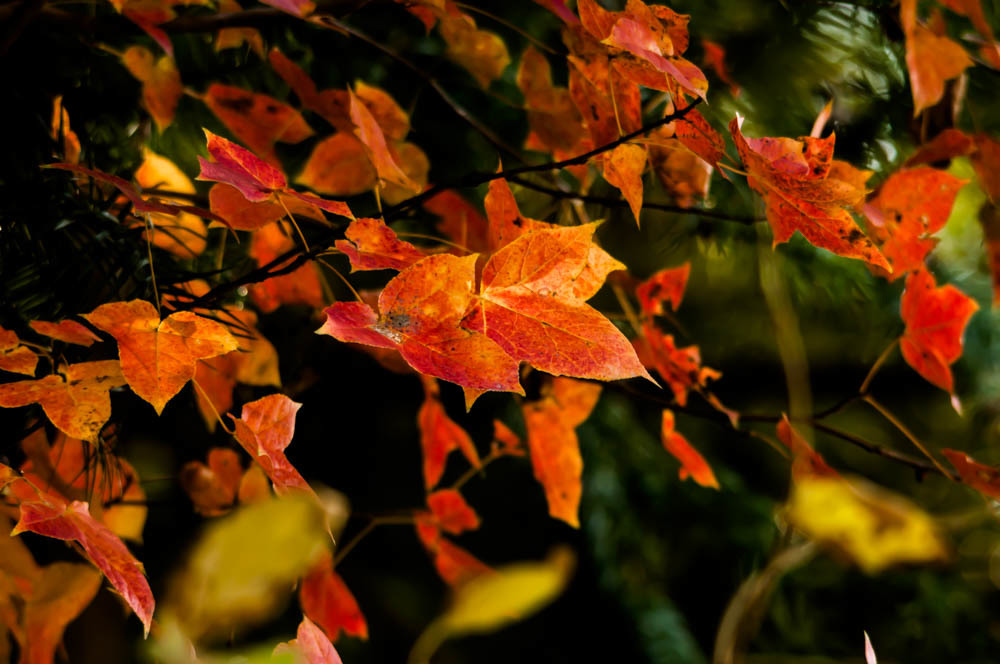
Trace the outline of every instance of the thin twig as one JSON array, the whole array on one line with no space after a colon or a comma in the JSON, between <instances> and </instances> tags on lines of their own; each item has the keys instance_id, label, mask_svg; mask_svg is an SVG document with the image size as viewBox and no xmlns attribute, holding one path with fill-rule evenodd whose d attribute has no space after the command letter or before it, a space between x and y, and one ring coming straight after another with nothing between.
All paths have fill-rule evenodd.
<instances>
[{"instance_id":1,"label":"thin twig","mask_svg":"<svg viewBox=\"0 0 1000 664\"><path fill-rule=\"evenodd\" d=\"M923 444L895 415L876 400L871 395L867 395L862 398L866 402L881 414L892 424L916 447L926 456L943 475L952 479L955 478L930 452Z\"/></svg>"}]
</instances>

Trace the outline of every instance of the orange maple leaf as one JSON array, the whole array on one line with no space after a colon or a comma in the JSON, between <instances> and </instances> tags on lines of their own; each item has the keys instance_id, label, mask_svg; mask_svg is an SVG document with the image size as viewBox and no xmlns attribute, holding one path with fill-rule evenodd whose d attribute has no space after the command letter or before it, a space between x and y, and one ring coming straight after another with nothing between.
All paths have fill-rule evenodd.
<instances>
[{"instance_id":1,"label":"orange maple leaf","mask_svg":"<svg viewBox=\"0 0 1000 664\"><path fill-rule=\"evenodd\" d=\"M719 485L710 466L704 458L675 428L675 421L673 411L664 408L662 415L661 438L664 448L682 464L679 470L679 479L684 480L690 477L697 483L704 487L719 489Z\"/></svg>"},{"instance_id":2,"label":"orange maple leaf","mask_svg":"<svg viewBox=\"0 0 1000 664\"><path fill-rule=\"evenodd\" d=\"M134 392L152 405L158 414L162 413L164 406L194 376L197 361L230 352L238 347L237 341L223 325L189 312L177 312L162 320L152 303L140 300L104 304L84 316L90 323L114 337L118 344L122 375Z\"/></svg>"},{"instance_id":3,"label":"orange maple leaf","mask_svg":"<svg viewBox=\"0 0 1000 664\"><path fill-rule=\"evenodd\" d=\"M302 405L281 394L273 394L243 405L240 418L229 417L234 423L236 439L253 460L261 466L273 484L275 492L280 495L292 490L299 490L313 493L307 482L288 460L284 452L294 435L296 413Z\"/></svg>"}]
</instances>

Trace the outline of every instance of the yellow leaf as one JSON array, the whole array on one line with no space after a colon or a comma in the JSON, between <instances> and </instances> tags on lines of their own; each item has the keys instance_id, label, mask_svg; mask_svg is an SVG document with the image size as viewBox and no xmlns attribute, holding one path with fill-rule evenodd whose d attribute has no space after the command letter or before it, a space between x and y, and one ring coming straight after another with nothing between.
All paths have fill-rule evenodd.
<instances>
[{"instance_id":1,"label":"yellow leaf","mask_svg":"<svg viewBox=\"0 0 1000 664\"><path fill-rule=\"evenodd\" d=\"M933 519L914 504L895 494L862 481L809 475L799 478L795 483L785 514L791 524L812 538L845 554L867 573L874 574L896 563L927 563L948 558L947 547L938 533Z\"/></svg>"},{"instance_id":2,"label":"yellow leaf","mask_svg":"<svg viewBox=\"0 0 1000 664\"><path fill-rule=\"evenodd\" d=\"M312 496L294 493L278 499L265 500L242 508L214 523L197 542L185 568L171 585L174 590L165 611L178 620L185 635L193 641L219 636L225 637L235 630L267 619L283 606L297 581L324 550L329 542L324 511Z\"/></svg>"}]
</instances>

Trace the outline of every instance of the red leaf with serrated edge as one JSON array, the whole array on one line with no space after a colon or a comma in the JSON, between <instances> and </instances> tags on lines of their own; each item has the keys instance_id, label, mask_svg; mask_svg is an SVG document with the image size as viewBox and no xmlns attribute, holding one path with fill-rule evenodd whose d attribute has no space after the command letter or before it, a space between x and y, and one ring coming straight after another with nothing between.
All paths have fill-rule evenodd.
<instances>
[{"instance_id":1,"label":"red leaf with serrated edge","mask_svg":"<svg viewBox=\"0 0 1000 664\"><path fill-rule=\"evenodd\" d=\"M296 413L302 405L281 394L273 394L244 405L239 419L229 416L234 423L236 439L253 460L262 467L272 482L276 493L280 495L292 490L312 491L307 482L291 464L283 452L293 438Z\"/></svg>"},{"instance_id":2,"label":"red leaf with serrated edge","mask_svg":"<svg viewBox=\"0 0 1000 664\"><path fill-rule=\"evenodd\" d=\"M950 367L962 354L962 334L970 318L979 308L977 303L952 285L937 287L934 277L927 270L921 270L908 275L901 303L901 315L906 327L903 335L900 339L900 346L904 359L926 380L950 393L954 393L953 380Z\"/></svg>"},{"instance_id":3,"label":"red leaf with serrated edge","mask_svg":"<svg viewBox=\"0 0 1000 664\"><path fill-rule=\"evenodd\" d=\"M141 564L128 550L124 543L107 528L90 515L87 503L79 501L67 503L52 494L42 493L8 466L0 464L0 485L7 485L20 501L20 519L11 534L15 535L27 531L53 538L78 542L90 560L105 576L143 623L146 635L149 631L155 603Z\"/></svg>"},{"instance_id":4,"label":"red leaf with serrated edge","mask_svg":"<svg viewBox=\"0 0 1000 664\"><path fill-rule=\"evenodd\" d=\"M379 219L363 218L352 222L345 232L346 240L337 240L334 245L349 258L353 271L386 269L403 270L423 258L427 254L410 243L400 240L394 231Z\"/></svg>"},{"instance_id":5,"label":"red leaf with serrated edge","mask_svg":"<svg viewBox=\"0 0 1000 664\"><path fill-rule=\"evenodd\" d=\"M237 138L266 161L275 165L279 163L274 148L275 142L299 143L314 133L296 109L270 96L237 87L212 83L202 98L208 107Z\"/></svg>"},{"instance_id":6,"label":"red leaf with serrated edge","mask_svg":"<svg viewBox=\"0 0 1000 664\"><path fill-rule=\"evenodd\" d=\"M664 409L662 415L661 438L664 448L682 464L679 470L679 479L684 480L690 477L697 483L703 487L719 489L719 485L710 466L701 454L691 446L685 437L675 430L674 413L668 409Z\"/></svg>"},{"instance_id":7,"label":"red leaf with serrated edge","mask_svg":"<svg viewBox=\"0 0 1000 664\"><path fill-rule=\"evenodd\" d=\"M525 217L521 214L515 199L505 179L500 178L490 181L484 205L488 221L488 247L490 251L496 251L504 247L517 238L524 234L535 230L557 228L554 225Z\"/></svg>"},{"instance_id":8,"label":"red leaf with serrated edge","mask_svg":"<svg viewBox=\"0 0 1000 664\"><path fill-rule=\"evenodd\" d=\"M710 165L717 168L720 161L725 158L725 141L721 136L696 109L691 109L682 117L666 125L673 130L676 139ZM668 105L665 112L674 112L673 105ZM725 172L719 171L726 177Z\"/></svg>"},{"instance_id":9,"label":"red leaf with serrated edge","mask_svg":"<svg viewBox=\"0 0 1000 664\"><path fill-rule=\"evenodd\" d=\"M950 214L958 191L968 182L946 172L927 167L919 167L912 169L904 169L891 175L879 190L878 195L863 208L869 222L870 235L879 245L880 250L892 267L892 273L883 273L891 282L908 273L922 268L926 257L936 244L936 240L930 236L943 228Z\"/></svg>"},{"instance_id":10,"label":"red leaf with serrated edge","mask_svg":"<svg viewBox=\"0 0 1000 664\"><path fill-rule=\"evenodd\" d=\"M486 335L517 361L525 361L547 373L603 380L613 380L638 376L649 377L625 337L608 319L585 303L583 298L593 294L594 279L587 278L588 287L582 295L574 285L590 263L592 239L596 224L537 230L519 237L493 255L483 269L480 297L462 323L466 328Z\"/></svg>"},{"instance_id":11,"label":"red leaf with serrated edge","mask_svg":"<svg viewBox=\"0 0 1000 664\"><path fill-rule=\"evenodd\" d=\"M100 341L100 338L80 323L70 320L64 320L57 322L34 320L29 321L29 325L36 333L68 343L90 347L96 341Z\"/></svg>"},{"instance_id":12,"label":"red leaf with serrated edge","mask_svg":"<svg viewBox=\"0 0 1000 664\"><path fill-rule=\"evenodd\" d=\"M417 421L421 436L421 445L424 459L423 466L425 486L428 490L437 485L443 473L448 455L456 449L460 450L472 466L478 468L482 464L477 451L467 432L447 415L439 399L437 385L433 378L424 378L425 399L418 414Z\"/></svg>"},{"instance_id":13,"label":"red leaf with serrated edge","mask_svg":"<svg viewBox=\"0 0 1000 664\"><path fill-rule=\"evenodd\" d=\"M319 626L334 643L339 636L342 629L345 634L363 639L368 639L368 629L366 621L354 597L342 579L333 569L331 556L327 553L316 563L302 581L299 591L299 601L305 615Z\"/></svg>"},{"instance_id":14,"label":"red leaf with serrated edge","mask_svg":"<svg viewBox=\"0 0 1000 664\"><path fill-rule=\"evenodd\" d=\"M287 181L283 173L278 169L257 157L254 153L205 129L208 152L213 161L198 157L201 171L195 179L222 182L228 184L238 189L248 201L258 202L268 200L274 191L286 187Z\"/></svg>"},{"instance_id":15,"label":"red leaf with serrated edge","mask_svg":"<svg viewBox=\"0 0 1000 664\"><path fill-rule=\"evenodd\" d=\"M741 131L742 118L738 116L730 122L730 130L741 158L748 172L748 182L765 200L767 218L774 232L774 245L786 242L797 230L813 245L845 257L861 259L875 266L891 270L888 262L857 225L846 209L860 204L865 194L865 182L871 173L856 169L846 163L833 160L834 134L822 139L803 137L798 140L783 138L745 138Z\"/></svg>"},{"instance_id":16,"label":"red leaf with serrated edge","mask_svg":"<svg viewBox=\"0 0 1000 664\"><path fill-rule=\"evenodd\" d=\"M442 489L429 494L427 498L427 503L439 527L450 534L457 535L465 531L479 529L480 521L476 513L468 504L460 492L454 489Z\"/></svg>"},{"instance_id":17,"label":"red leaf with serrated edge","mask_svg":"<svg viewBox=\"0 0 1000 664\"><path fill-rule=\"evenodd\" d=\"M517 362L486 336L459 327L459 323L473 300L477 254L460 258L449 255L437 255L424 258L403 271L386 285L379 298L380 316L365 304L339 302L326 309L327 321L318 331L345 341L398 349L406 362L418 372L479 390L509 391L524 394L519 382Z\"/></svg>"},{"instance_id":18,"label":"red leaf with serrated edge","mask_svg":"<svg viewBox=\"0 0 1000 664\"><path fill-rule=\"evenodd\" d=\"M582 490L581 479L583 464L575 428L589 416L601 393L601 385L563 378L554 378L551 384L548 395L539 401L525 404L522 409L526 426L528 446L535 476L544 488L551 516L564 521L575 529L579 527L578 509Z\"/></svg>"},{"instance_id":19,"label":"red leaf with serrated edge","mask_svg":"<svg viewBox=\"0 0 1000 664\"><path fill-rule=\"evenodd\" d=\"M637 287L636 292L643 313L649 315L660 315L665 313L664 303L669 303L674 312L678 309L682 301L690 270L690 263L686 263L681 266L674 268L667 268L656 273Z\"/></svg>"},{"instance_id":20,"label":"red leaf with serrated edge","mask_svg":"<svg viewBox=\"0 0 1000 664\"><path fill-rule=\"evenodd\" d=\"M1000 469L978 462L962 451L947 448L942 450L942 454L949 460L963 482L982 494L1000 501Z\"/></svg>"},{"instance_id":21,"label":"red leaf with serrated edge","mask_svg":"<svg viewBox=\"0 0 1000 664\"><path fill-rule=\"evenodd\" d=\"M791 424L786 414L782 414L782 420L777 423L777 434L779 439L790 451L793 457L792 470L793 476L800 477L805 475L820 476L839 476L837 472L827 464L822 456L814 450L807 440L798 433Z\"/></svg>"},{"instance_id":22,"label":"red leaf with serrated edge","mask_svg":"<svg viewBox=\"0 0 1000 664\"><path fill-rule=\"evenodd\" d=\"M460 586L470 580L483 575L493 573L492 569L470 553L442 536L440 530L430 518L417 516L416 531L421 542L432 557L434 565L438 573L447 584L453 587Z\"/></svg>"}]
</instances>

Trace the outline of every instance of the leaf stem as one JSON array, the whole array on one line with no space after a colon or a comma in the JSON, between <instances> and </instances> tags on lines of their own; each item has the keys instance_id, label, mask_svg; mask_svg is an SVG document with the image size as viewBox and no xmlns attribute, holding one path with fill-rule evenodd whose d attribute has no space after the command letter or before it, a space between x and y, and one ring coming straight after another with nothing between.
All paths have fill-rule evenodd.
<instances>
[{"instance_id":1,"label":"leaf stem","mask_svg":"<svg viewBox=\"0 0 1000 664\"><path fill-rule=\"evenodd\" d=\"M343 545L338 547L332 561L332 567L335 568L365 537L378 527L384 525L405 525L414 523L414 517L410 516L380 516L372 518L362 529Z\"/></svg>"},{"instance_id":2,"label":"leaf stem","mask_svg":"<svg viewBox=\"0 0 1000 664\"><path fill-rule=\"evenodd\" d=\"M898 338L892 341L883 351L878 357L866 376L859 389L859 394L863 396L867 394L871 383L880 369L888 359L889 356L898 344Z\"/></svg>"},{"instance_id":3,"label":"leaf stem","mask_svg":"<svg viewBox=\"0 0 1000 664\"><path fill-rule=\"evenodd\" d=\"M227 426L211 399L205 390L193 376L190 380L208 404L222 428L228 435L235 435L235 431Z\"/></svg>"}]
</instances>

